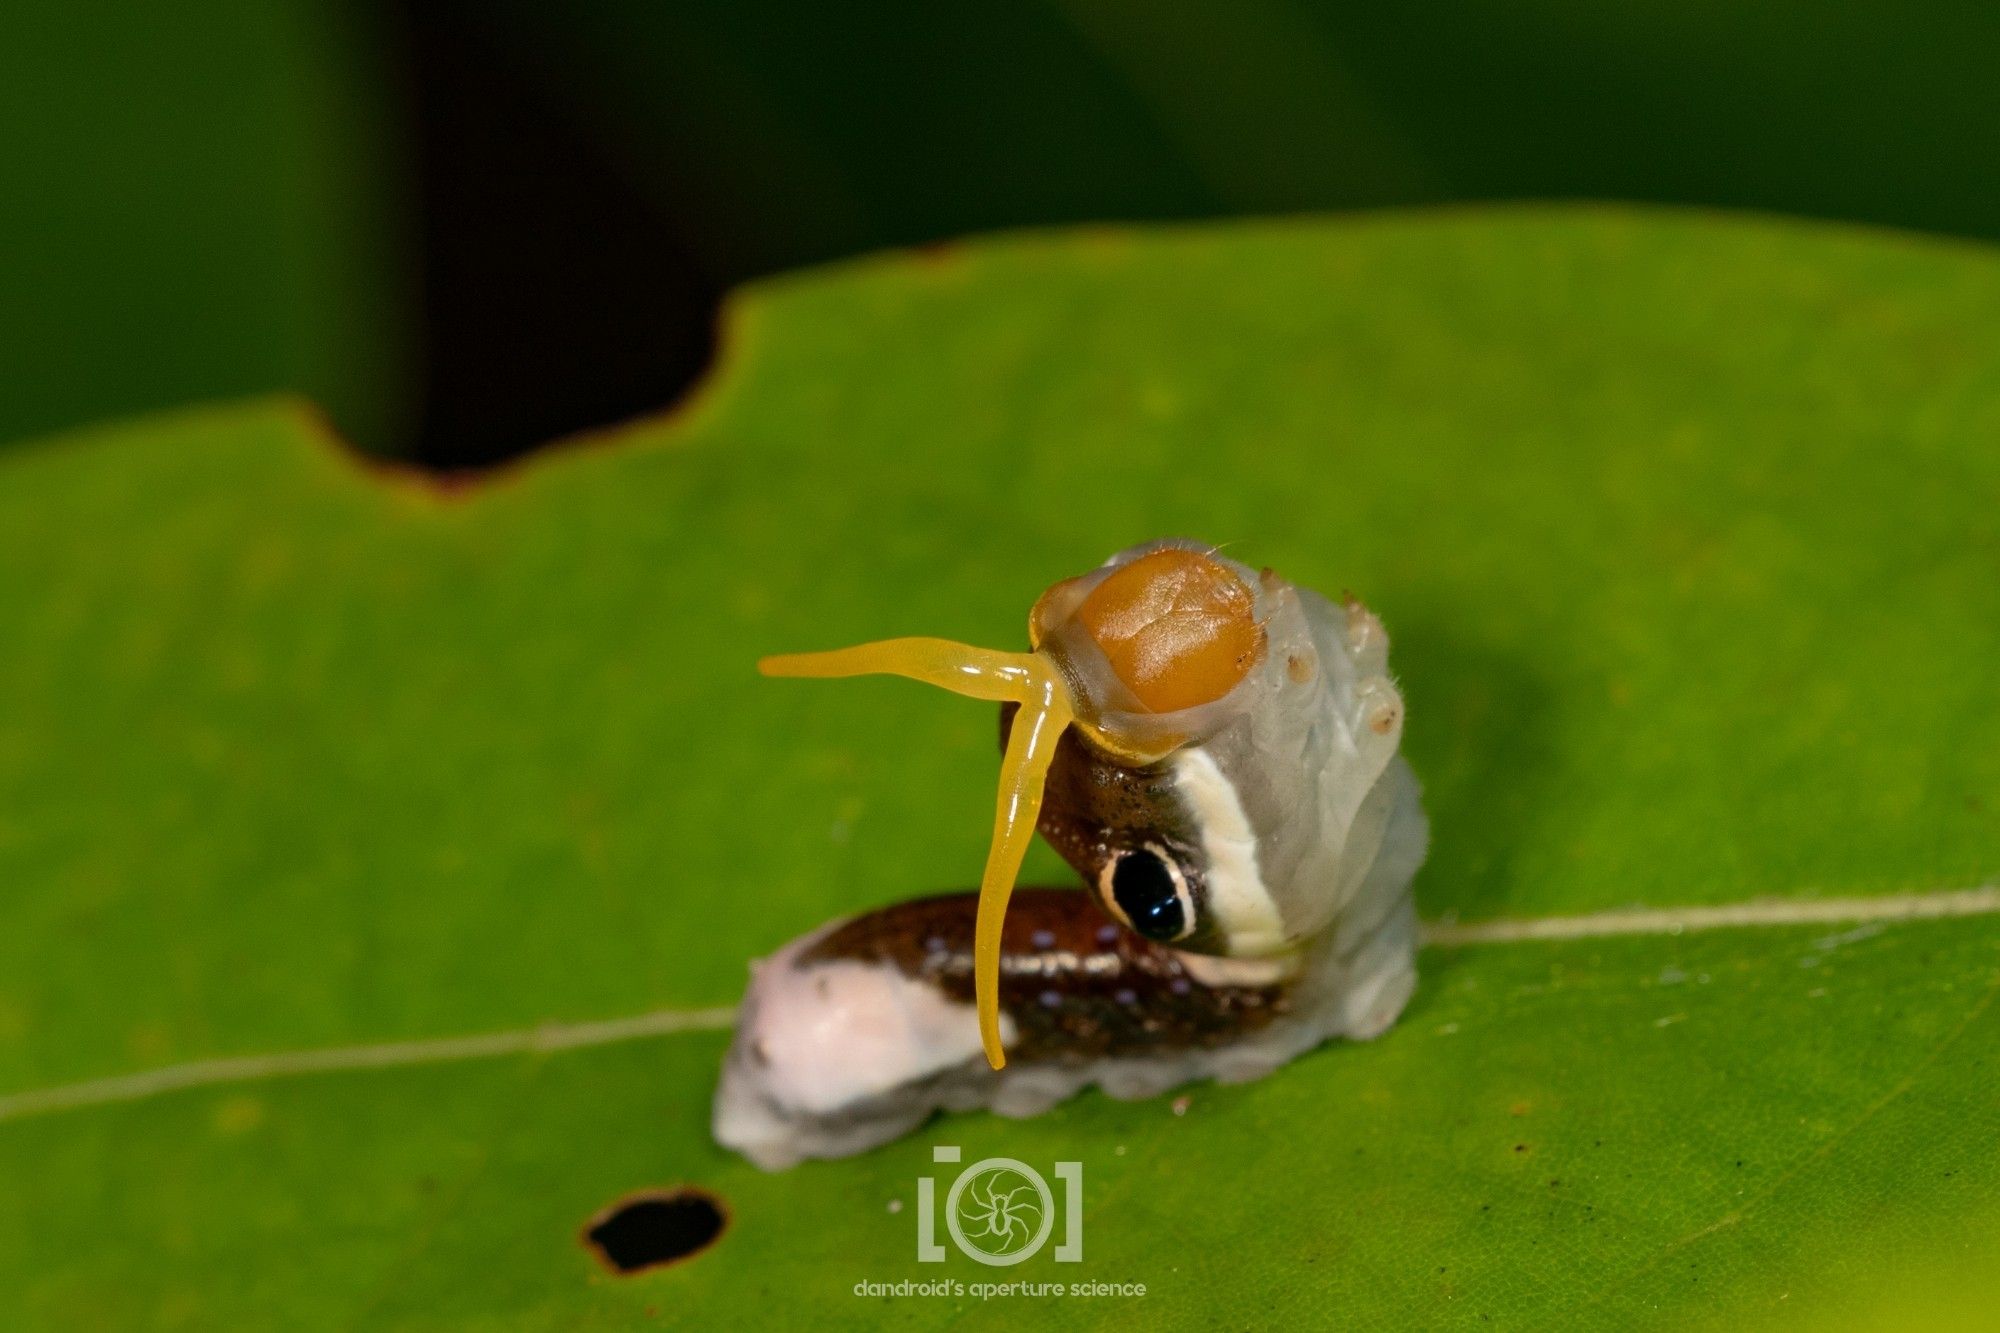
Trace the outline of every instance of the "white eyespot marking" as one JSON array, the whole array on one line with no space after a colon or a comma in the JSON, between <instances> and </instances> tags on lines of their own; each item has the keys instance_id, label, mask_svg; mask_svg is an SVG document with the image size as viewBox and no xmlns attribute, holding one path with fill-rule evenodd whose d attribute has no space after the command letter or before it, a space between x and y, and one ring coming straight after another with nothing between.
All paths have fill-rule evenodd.
<instances>
[{"instance_id":1,"label":"white eyespot marking","mask_svg":"<svg viewBox=\"0 0 2000 1333\"><path fill-rule=\"evenodd\" d=\"M1233 785L1205 747L1196 747L1178 752L1173 761L1177 785L1195 816L1207 862L1208 905L1232 956L1256 956L1280 953L1287 948L1285 929L1274 900L1260 875L1256 837Z\"/></svg>"},{"instance_id":2,"label":"white eyespot marking","mask_svg":"<svg viewBox=\"0 0 2000 1333\"><path fill-rule=\"evenodd\" d=\"M1164 847L1148 841L1137 850L1151 854L1170 878L1181 913L1181 927L1173 937L1158 942L1172 943L1189 935L1196 926L1196 914L1191 892L1183 872L1175 858ZM1135 933L1147 938L1153 938L1133 923L1116 893L1116 878L1120 866L1134 851L1124 851L1108 860L1099 872L1098 885L1102 901L1116 917Z\"/></svg>"}]
</instances>

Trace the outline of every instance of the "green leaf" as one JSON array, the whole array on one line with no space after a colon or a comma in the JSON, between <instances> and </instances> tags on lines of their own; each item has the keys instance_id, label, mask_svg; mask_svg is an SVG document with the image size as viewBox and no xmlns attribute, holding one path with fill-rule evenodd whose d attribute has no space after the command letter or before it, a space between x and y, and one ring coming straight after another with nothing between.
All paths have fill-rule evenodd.
<instances>
[{"instance_id":1,"label":"green leaf","mask_svg":"<svg viewBox=\"0 0 2000 1333\"><path fill-rule=\"evenodd\" d=\"M553 450L469 490L364 469L288 402L154 419L14 452L0 469L0 1287L33 1325L563 1327L627 1323L1019 1321L1033 1301L852 1296L855 1283L914 1279L1144 1282L1144 1298L1068 1297L1059 1312L1090 1323L1717 1326L1942 1319L1995 1294L2000 937L1991 916L1438 947L1408 1016L1376 1044L1323 1049L1262 1082L1127 1105L1088 1094L1033 1122L957 1115L869 1156L766 1177L712 1146L705 1119L725 1033L708 1027L523 1053L536 1026L732 1003L748 960L832 915L975 879L996 761L988 712L889 681L826 687L755 679L755 654L913 631L1007 644L1042 586L1140 538L1187 531L1315 587L1361 593L1389 624L1438 842L1418 889L1426 914L1470 920L1865 895L1883 903L1991 882L2000 868L2000 722L1989 665L2000 652L2000 265L1984 254L1889 237L1694 216L1529 212L1003 239L764 284L735 303L725 366L687 412ZM1085 1167L1083 1265L916 1264L914 1186L935 1145ZM576 1238L593 1212L633 1188L688 1182L721 1196L733 1220L708 1253L632 1279L602 1275ZM284 1057L178 1090L47 1088L259 1053ZM287 1053L349 1047L408 1064L290 1074ZM495 1032L509 1054L383 1044Z\"/></svg>"}]
</instances>

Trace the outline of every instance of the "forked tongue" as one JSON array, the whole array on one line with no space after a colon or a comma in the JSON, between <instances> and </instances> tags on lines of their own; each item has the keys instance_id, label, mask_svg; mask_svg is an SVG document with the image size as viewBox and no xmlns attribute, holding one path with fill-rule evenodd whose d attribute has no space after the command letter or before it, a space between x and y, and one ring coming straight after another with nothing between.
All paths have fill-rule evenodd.
<instances>
[{"instance_id":1,"label":"forked tongue","mask_svg":"<svg viewBox=\"0 0 2000 1333\"><path fill-rule=\"evenodd\" d=\"M974 965L975 995L982 1044L990 1065L997 1070L1006 1064L1000 1036L998 987L1002 929L1007 907L1042 804L1045 777L1061 735L1076 716L1068 684L1050 659L1036 653L1010 653L978 648L942 639L916 637L893 639L825 652L771 656L758 662L765 676L831 678L870 674L892 674L930 683L969 697L1019 704L1002 761L993 836L982 877L976 921Z\"/></svg>"}]
</instances>

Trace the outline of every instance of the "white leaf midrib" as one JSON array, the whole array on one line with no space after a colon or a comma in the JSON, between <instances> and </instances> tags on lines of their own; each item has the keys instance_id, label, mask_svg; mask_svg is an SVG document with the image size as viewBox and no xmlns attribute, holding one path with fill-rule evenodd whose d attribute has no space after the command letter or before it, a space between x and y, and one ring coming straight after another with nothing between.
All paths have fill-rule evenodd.
<instances>
[{"instance_id":1,"label":"white leaf midrib","mask_svg":"<svg viewBox=\"0 0 2000 1333\"><path fill-rule=\"evenodd\" d=\"M599 1021L554 1024L480 1034L301 1050L195 1061L0 1095L0 1123L68 1110L145 1099L170 1092L312 1074L419 1066L605 1046L681 1033L725 1030L734 1023L734 1007L655 1011ZM2000 884L1975 888L1861 898L1776 899L1710 906L1641 908L1565 916L1424 923L1421 940L1426 948L1455 948L1619 936L1675 935L1712 930L1911 921L2000 914Z\"/></svg>"}]
</instances>

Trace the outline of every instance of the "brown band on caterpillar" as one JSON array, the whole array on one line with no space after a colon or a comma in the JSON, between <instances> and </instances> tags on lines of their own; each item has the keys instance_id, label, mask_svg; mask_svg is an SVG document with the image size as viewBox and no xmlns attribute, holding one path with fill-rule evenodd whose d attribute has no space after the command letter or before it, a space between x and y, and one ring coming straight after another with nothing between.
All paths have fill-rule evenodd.
<instances>
[{"instance_id":1,"label":"brown band on caterpillar","mask_svg":"<svg viewBox=\"0 0 2000 1333\"><path fill-rule=\"evenodd\" d=\"M1084 892L1068 889L1020 889L1014 896L1002 936L1000 1002L1017 1031L1009 1056L1024 1063L1135 1054L1155 1049L1206 1049L1239 1039L1289 1010L1286 985L1209 985L1197 978L1181 954L1124 930ZM924 982L954 1001L970 1005L973 997L972 951L976 894L954 894L902 903L852 919L834 928L799 956L799 966L838 961L891 965L907 977Z\"/></svg>"},{"instance_id":2,"label":"brown band on caterpillar","mask_svg":"<svg viewBox=\"0 0 2000 1333\"><path fill-rule=\"evenodd\" d=\"M1167 764L1129 765L1103 752L1073 731L1061 738L1049 770L1037 830L1094 892L1102 895L1106 869L1120 854L1149 848L1173 861L1187 888L1193 909L1190 933L1173 941L1176 947L1201 952L1223 952L1212 916L1206 911L1207 879L1198 826L1179 791L1176 777ZM1000 744L1004 749L1017 709L1005 703L999 709Z\"/></svg>"}]
</instances>

